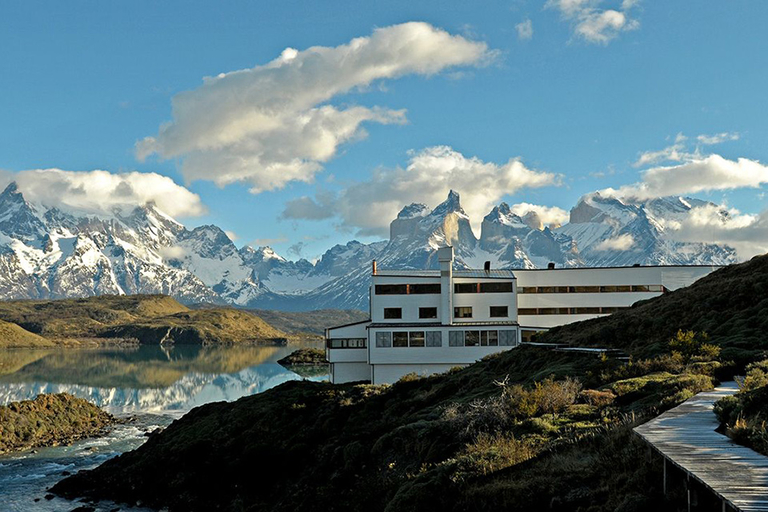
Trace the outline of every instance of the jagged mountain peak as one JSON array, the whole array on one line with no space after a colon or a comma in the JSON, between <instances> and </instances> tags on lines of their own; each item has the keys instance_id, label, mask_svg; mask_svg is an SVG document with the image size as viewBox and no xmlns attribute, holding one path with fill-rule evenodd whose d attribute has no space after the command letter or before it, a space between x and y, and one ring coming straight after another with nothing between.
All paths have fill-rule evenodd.
<instances>
[{"instance_id":1,"label":"jagged mountain peak","mask_svg":"<svg viewBox=\"0 0 768 512\"><path fill-rule=\"evenodd\" d=\"M442 217L451 213L457 213L466 216L466 214L461 206L460 195L459 193L451 189L445 201L444 201L434 208L430 215L437 217Z\"/></svg>"},{"instance_id":2,"label":"jagged mountain peak","mask_svg":"<svg viewBox=\"0 0 768 512\"><path fill-rule=\"evenodd\" d=\"M399 219L403 219L420 218L428 215L432 212L425 204L419 203L413 203L407 206L406 206L398 213L397 218Z\"/></svg>"}]
</instances>

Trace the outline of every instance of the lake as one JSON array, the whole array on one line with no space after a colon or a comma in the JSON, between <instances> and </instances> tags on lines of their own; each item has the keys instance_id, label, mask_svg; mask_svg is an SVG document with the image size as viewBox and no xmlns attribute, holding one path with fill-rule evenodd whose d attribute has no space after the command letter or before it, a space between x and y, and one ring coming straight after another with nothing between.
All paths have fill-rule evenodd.
<instances>
[{"instance_id":1,"label":"lake","mask_svg":"<svg viewBox=\"0 0 768 512\"><path fill-rule=\"evenodd\" d=\"M107 459L142 445L148 432L167 425L194 407L216 401L230 401L267 390L287 381L305 378L280 366L276 361L300 347L229 346L217 347L182 346L174 347L143 346L129 349L102 349L0 350L0 405L19 400L32 399L39 394L65 392L88 400L117 416L131 420L116 426L106 437L84 440L67 447L42 448L34 452L0 456L0 509L4 512L46 511L51 512L69 511L81 504L57 498L46 499L47 489L66 474L94 467ZM305 377L315 380L327 379L327 373L316 373ZM113 510L115 505L103 503L96 510ZM121 507L120 510L140 511L146 509Z\"/></svg>"}]
</instances>

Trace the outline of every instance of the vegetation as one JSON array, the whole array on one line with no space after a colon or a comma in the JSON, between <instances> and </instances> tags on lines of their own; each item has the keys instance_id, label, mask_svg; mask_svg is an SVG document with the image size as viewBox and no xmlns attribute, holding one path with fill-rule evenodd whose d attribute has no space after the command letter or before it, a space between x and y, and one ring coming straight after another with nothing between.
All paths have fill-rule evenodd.
<instances>
[{"instance_id":1,"label":"vegetation","mask_svg":"<svg viewBox=\"0 0 768 512\"><path fill-rule=\"evenodd\" d=\"M526 347L490 356L471 366L430 377L410 376L391 386L341 385L303 381L286 383L267 392L230 403L210 404L193 410L138 449L111 460L96 469L66 478L53 488L58 495L113 499L178 510L435 510L561 510L588 511L675 510L679 507L660 493L660 467L631 433L632 426L670 408L756 359L767 344L761 333L768 318L768 256L716 272L690 289L670 293L613 316L554 329L540 337L545 341L622 349L631 355L630 361ZM763 377L752 371L754 383Z\"/></svg>"},{"instance_id":2,"label":"vegetation","mask_svg":"<svg viewBox=\"0 0 768 512\"><path fill-rule=\"evenodd\" d=\"M263 319L276 328L292 335L322 337L327 327L347 324L368 319L369 314L358 310L350 310L328 309L300 312L258 309L247 310Z\"/></svg>"},{"instance_id":3,"label":"vegetation","mask_svg":"<svg viewBox=\"0 0 768 512\"><path fill-rule=\"evenodd\" d=\"M749 447L763 454L768 456L768 429L765 424L768 420L768 360L763 360L748 366L742 389L734 396L724 398L715 403L715 411L725 431L735 442Z\"/></svg>"},{"instance_id":4,"label":"vegetation","mask_svg":"<svg viewBox=\"0 0 768 512\"><path fill-rule=\"evenodd\" d=\"M666 351L667 342L680 330L709 333L708 343L722 348L721 359L734 362L741 367L760 358L762 353L768 349L768 290L768 256L756 256L748 262L719 269L688 287L664 294L662 297L638 303L632 307L602 318L552 329L539 337L539 341L566 343L576 346L595 346L620 348L637 357L649 357Z\"/></svg>"},{"instance_id":5,"label":"vegetation","mask_svg":"<svg viewBox=\"0 0 768 512\"><path fill-rule=\"evenodd\" d=\"M191 310L170 297L161 295L131 295L127 296L107 296L49 301L10 301L0 302L0 337L5 330L9 330L8 342L0 341L0 346L25 346L78 345L122 341L129 341L151 344L165 343L198 344L238 343L284 339L285 334L258 317L241 310L222 308Z\"/></svg>"},{"instance_id":6,"label":"vegetation","mask_svg":"<svg viewBox=\"0 0 768 512\"><path fill-rule=\"evenodd\" d=\"M24 347L49 347L54 346L54 343L36 334L30 332L15 324L0 320L0 349Z\"/></svg>"},{"instance_id":7,"label":"vegetation","mask_svg":"<svg viewBox=\"0 0 768 512\"><path fill-rule=\"evenodd\" d=\"M68 444L83 438L99 435L114 422L114 418L91 403L67 394L40 395L34 400L11 403L5 406L0 406L0 454L15 451L45 446Z\"/></svg>"},{"instance_id":8,"label":"vegetation","mask_svg":"<svg viewBox=\"0 0 768 512\"><path fill-rule=\"evenodd\" d=\"M317 348L302 348L295 351L278 361L279 364L286 367L297 366L326 366L328 362L327 363L325 352L323 349Z\"/></svg>"}]
</instances>

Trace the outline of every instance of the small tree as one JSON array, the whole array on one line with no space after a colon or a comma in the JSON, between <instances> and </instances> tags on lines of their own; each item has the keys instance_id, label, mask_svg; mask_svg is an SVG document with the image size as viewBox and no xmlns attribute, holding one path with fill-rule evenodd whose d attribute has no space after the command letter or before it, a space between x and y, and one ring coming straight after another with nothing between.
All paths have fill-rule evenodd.
<instances>
[{"instance_id":1,"label":"small tree","mask_svg":"<svg viewBox=\"0 0 768 512\"><path fill-rule=\"evenodd\" d=\"M684 332L681 328L672 339L669 340L669 346L673 354L677 353L682 355L685 361L688 362L695 358L701 361L709 361L719 358L721 347L708 343L708 336L706 332L698 333L688 330Z\"/></svg>"}]
</instances>

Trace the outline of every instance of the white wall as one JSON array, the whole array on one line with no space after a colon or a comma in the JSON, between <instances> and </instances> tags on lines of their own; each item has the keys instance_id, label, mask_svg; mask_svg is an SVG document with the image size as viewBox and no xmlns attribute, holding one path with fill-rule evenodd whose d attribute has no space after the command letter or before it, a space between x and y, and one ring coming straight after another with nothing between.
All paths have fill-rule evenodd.
<instances>
[{"instance_id":1,"label":"white wall","mask_svg":"<svg viewBox=\"0 0 768 512\"><path fill-rule=\"evenodd\" d=\"M331 364L331 382L338 384L349 382L364 381L371 381L371 367L367 362L357 363L341 363L337 362Z\"/></svg>"}]
</instances>

